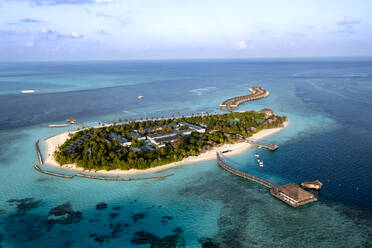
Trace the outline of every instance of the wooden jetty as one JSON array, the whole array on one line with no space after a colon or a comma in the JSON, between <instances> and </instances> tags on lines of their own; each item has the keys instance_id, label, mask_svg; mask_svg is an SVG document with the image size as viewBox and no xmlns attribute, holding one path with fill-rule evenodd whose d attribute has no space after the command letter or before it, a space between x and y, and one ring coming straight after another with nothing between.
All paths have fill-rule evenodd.
<instances>
[{"instance_id":1,"label":"wooden jetty","mask_svg":"<svg viewBox=\"0 0 372 248\"><path fill-rule=\"evenodd\" d=\"M75 124L80 126L84 129L90 128L89 127L79 122L73 118L69 118L67 119L66 120L66 121L72 123L70 124Z\"/></svg>"},{"instance_id":2,"label":"wooden jetty","mask_svg":"<svg viewBox=\"0 0 372 248\"><path fill-rule=\"evenodd\" d=\"M231 110L237 108L239 104L249 101L255 100L269 96L269 91L266 90L261 87L253 87L249 89L249 90L253 93L248 95L242 96L234 97L226 100L220 104L220 108L222 109L226 109Z\"/></svg>"},{"instance_id":3,"label":"wooden jetty","mask_svg":"<svg viewBox=\"0 0 372 248\"><path fill-rule=\"evenodd\" d=\"M256 140L254 139L249 138L245 139L246 140L244 141L248 143L254 145L260 148L264 148L272 151L276 150L280 147L276 144L267 144Z\"/></svg>"},{"instance_id":4,"label":"wooden jetty","mask_svg":"<svg viewBox=\"0 0 372 248\"><path fill-rule=\"evenodd\" d=\"M70 126L70 124L48 124L48 127L66 127Z\"/></svg>"},{"instance_id":5,"label":"wooden jetty","mask_svg":"<svg viewBox=\"0 0 372 248\"><path fill-rule=\"evenodd\" d=\"M238 170L227 164L233 162L224 156L222 152L217 152L217 162L220 166L220 167L237 176L239 176L259 184L264 186L270 189L270 194L275 197L281 200L289 205L294 208L312 202L317 201L317 198L314 197L314 195L308 192L297 185L293 184L288 184L281 186L276 185L267 180L257 176L244 172Z\"/></svg>"},{"instance_id":6,"label":"wooden jetty","mask_svg":"<svg viewBox=\"0 0 372 248\"><path fill-rule=\"evenodd\" d=\"M89 175L79 173L74 175L76 176L91 179L101 180L114 181L126 181L143 180L154 179L165 178L173 175L174 174L169 174L165 175L148 177L130 178L109 177L105 177Z\"/></svg>"},{"instance_id":7,"label":"wooden jetty","mask_svg":"<svg viewBox=\"0 0 372 248\"><path fill-rule=\"evenodd\" d=\"M38 157L38 159L41 166L43 163L43 161L41 153L39 147L39 140L36 140L35 144L36 150Z\"/></svg>"},{"instance_id":8,"label":"wooden jetty","mask_svg":"<svg viewBox=\"0 0 372 248\"><path fill-rule=\"evenodd\" d=\"M42 173L53 176L65 178L73 178L73 176L60 174L52 172L47 171L42 169L36 164L35 163L34 167L36 170Z\"/></svg>"}]
</instances>

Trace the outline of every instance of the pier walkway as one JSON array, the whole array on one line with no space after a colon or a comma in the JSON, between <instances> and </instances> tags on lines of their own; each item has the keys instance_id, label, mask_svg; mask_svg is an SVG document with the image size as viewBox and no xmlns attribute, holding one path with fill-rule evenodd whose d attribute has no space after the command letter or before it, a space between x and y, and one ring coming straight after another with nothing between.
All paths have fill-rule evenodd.
<instances>
[{"instance_id":1,"label":"pier walkway","mask_svg":"<svg viewBox=\"0 0 372 248\"><path fill-rule=\"evenodd\" d=\"M237 108L239 104L249 101L255 100L269 96L269 91L266 90L260 87L255 87L248 89L253 93L248 95L242 96L234 97L226 100L220 104L220 108L222 109L226 109L231 110Z\"/></svg>"},{"instance_id":2,"label":"pier walkway","mask_svg":"<svg viewBox=\"0 0 372 248\"><path fill-rule=\"evenodd\" d=\"M264 179L245 172L240 171L228 165L228 163L234 163L234 162L225 157L221 152L217 152L217 161L220 166L224 169L233 174L247 179L254 182L258 183L266 187L270 188L277 187L276 185Z\"/></svg>"},{"instance_id":3,"label":"pier walkway","mask_svg":"<svg viewBox=\"0 0 372 248\"><path fill-rule=\"evenodd\" d=\"M317 201L313 194L310 193L298 186L292 183L281 186L276 185L262 178L236 169L230 166L229 164L238 164L224 156L222 152L217 152L217 161L220 167L235 175L249 180L264 186L270 189L270 194L280 200L294 208L300 206L313 202Z\"/></svg>"},{"instance_id":4,"label":"pier walkway","mask_svg":"<svg viewBox=\"0 0 372 248\"><path fill-rule=\"evenodd\" d=\"M266 144L262 142L260 142L254 139L248 138L244 140L246 141L246 142L250 144L254 145L260 148L263 148L273 151L279 148L279 146L275 144Z\"/></svg>"},{"instance_id":5,"label":"pier walkway","mask_svg":"<svg viewBox=\"0 0 372 248\"><path fill-rule=\"evenodd\" d=\"M89 127L79 122L73 118L69 118L65 121L72 123L70 124L74 124L78 125L84 129L90 128Z\"/></svg>"}]
</instances>

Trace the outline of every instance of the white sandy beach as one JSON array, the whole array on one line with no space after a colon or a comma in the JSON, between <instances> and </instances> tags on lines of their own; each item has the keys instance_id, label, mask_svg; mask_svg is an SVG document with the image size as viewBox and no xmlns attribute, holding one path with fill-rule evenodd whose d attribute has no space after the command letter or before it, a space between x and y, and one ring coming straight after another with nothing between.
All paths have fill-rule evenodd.
<instances>
[{"instance_id":1,"label":"white sandy beach","mask_svg":"<svg viewBox=\"0 0 372 248\"><path fill-rule=\"evenodd\" d=\"M157 167L143 170L132 169L128 170L115 170L107 171L103 170L97 171L91 171L76 167L76 164L69 164L60 166L55 160L53 155L57 148L65 142L68 138L69 133L74 133L72 132L65 132L45 139L46 151L46 155L44 159L45 164L67 169L79 172L86 172L100 174L105 175L124 176L140 174L160 172L177 166L193 163L210 160L216 159L216 152L226 150L233 150L225 154L227 156L231 156L236 155L246 150L252 146L245 142L224 145L219 147L215 147L209 151L203 153L198 156L185 158L181 161L172 163ZM289 121L284 123L284 127L278 128L266 129L255 134L250 138L258 140L264 138L280 131L289 125Z\"/></svg>"}]
</instances>

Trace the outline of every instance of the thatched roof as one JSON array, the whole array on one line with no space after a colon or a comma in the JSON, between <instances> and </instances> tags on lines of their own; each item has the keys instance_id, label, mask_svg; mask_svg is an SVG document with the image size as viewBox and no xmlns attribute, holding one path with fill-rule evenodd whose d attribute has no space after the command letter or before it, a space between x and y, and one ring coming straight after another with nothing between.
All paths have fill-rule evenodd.
<instances>
[{"instance_id":1,"label":"thatched roof","mask_svg":"<svg viewBox=\"0 0 372 248\"><path fill-rule=\"evenodd\" d=\"M318 189L320 189L322 187L322 183L318 180L314 180L314 181L307 182L303 182L302 181L301 186L309 188Z\"/></svg>"},{"instance_id":2,"label":"thatched roof","mask_svg":"<svg viewBox=\"0 0 372 248\"><path fill-rule=\"evenodd\" d=\"M265 108L259 111L261 113L269 113L273 114L275 112L271 109Z\"/></svg>"},{"instance_id":3,"label":"thatched roof","mask_svg":"<svg viewBox=\"0 0 372 248\"><path fill-rule=\"evenodd\" d=\"M298 201L298 202L310 199L314 197L313 194L310 193L303 189L297 185L293 184L288 184L278 187L278 191L279 191L296 201Z\"/></svg>"}]
</instances>

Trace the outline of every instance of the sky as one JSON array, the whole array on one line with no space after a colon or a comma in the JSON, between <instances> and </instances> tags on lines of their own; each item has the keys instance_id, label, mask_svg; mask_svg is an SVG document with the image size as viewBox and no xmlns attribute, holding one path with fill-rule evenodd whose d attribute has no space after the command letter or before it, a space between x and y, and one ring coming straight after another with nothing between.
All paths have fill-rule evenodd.
<instances>
[{"instance_id":1,"label":"sky","mask_svg":"<svg viewBox=\"0 0 372 248\"><path fill-rule=\"evenodd\" d=\"M372 1L368 0L216 0L0 0L0 61L119 60L136 59L188 59L211 58L269 58L343 56L372 56Z\"/></svg>"}]
</instances>

